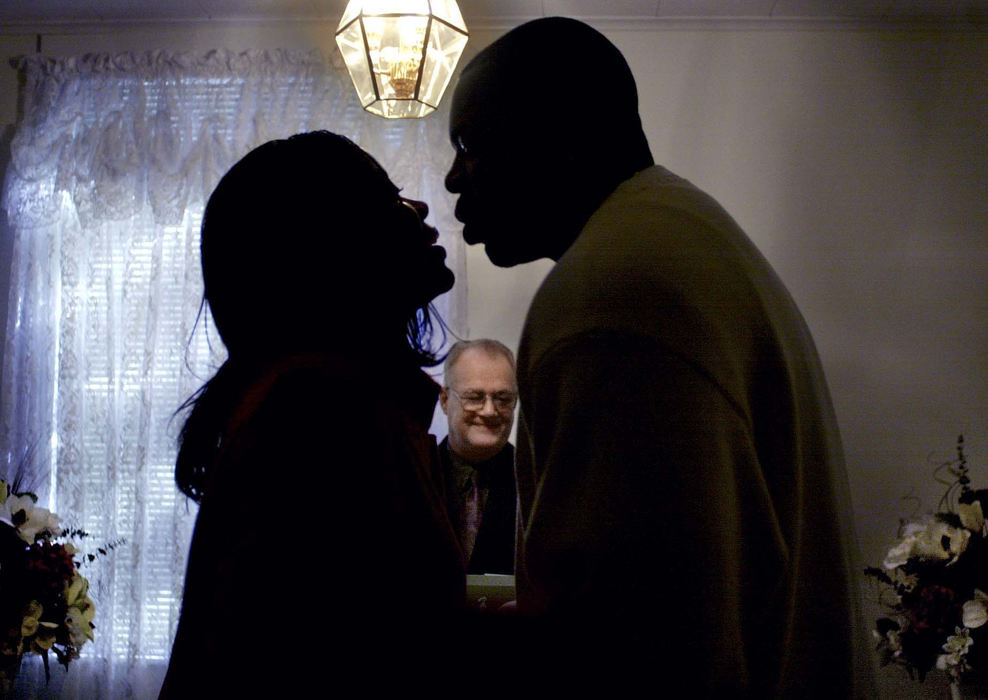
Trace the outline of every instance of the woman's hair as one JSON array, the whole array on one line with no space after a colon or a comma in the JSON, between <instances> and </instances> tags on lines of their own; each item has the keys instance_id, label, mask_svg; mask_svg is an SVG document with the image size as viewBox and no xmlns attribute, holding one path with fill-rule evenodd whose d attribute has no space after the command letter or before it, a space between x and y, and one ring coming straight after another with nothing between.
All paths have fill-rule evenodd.
<instances>
[{"instance_id":1,"label":"woman's hair","mask_svg":"<svg viewBox=\"0 0 988 700\"><path fill-rule=\"evenodd\" d=\"M405 357L416 366L433 366L440 362L432 349L433 324L429 306L405 310L401 293L372 273L374 262L390 252L376 233L374 213L394 204L398 191L378 163L349 139L321 130L265 143L248 153L223 176L206 204L201 231L201 252L205 302L229 354L215 375L178 409L191 409L180 434L175 478L181 491L198 502L202 498L207 472L226 426L242 393L264 365L292 352L330 351L339 354L353 354L349 335L369 334L370 352Z\"/></svg>"}]
</instances>

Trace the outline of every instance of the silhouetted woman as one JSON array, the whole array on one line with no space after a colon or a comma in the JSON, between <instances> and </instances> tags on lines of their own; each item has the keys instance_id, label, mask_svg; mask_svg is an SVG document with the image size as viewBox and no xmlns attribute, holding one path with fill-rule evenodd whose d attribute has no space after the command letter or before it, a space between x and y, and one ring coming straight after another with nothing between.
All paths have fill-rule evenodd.
<instances>
[{"instance_id":1,"label":"silhouetted woman","mask_svg":"<svg viewBox=\"0 0 988 700\"><path fill-rule=\"evenodd\" d=\"M189 555L182 611L162 697L252 697L318 685L325 690L344 690L357 680L368 693L382 684L408 685L431 651L446 620L464 604L464 571L433 473L435 440L427 433L439 388L420 368L438 362L430 350L429 301L453 285L435 229L425 226L426 204L404 199L376 161L346 138L317 131L267 143L250 152L223 177L205 207L201 243L205 298L230 358L188 404L191 409L181 435L176 477L180 490L201 504Z\"/></svg>"}]
</instances>

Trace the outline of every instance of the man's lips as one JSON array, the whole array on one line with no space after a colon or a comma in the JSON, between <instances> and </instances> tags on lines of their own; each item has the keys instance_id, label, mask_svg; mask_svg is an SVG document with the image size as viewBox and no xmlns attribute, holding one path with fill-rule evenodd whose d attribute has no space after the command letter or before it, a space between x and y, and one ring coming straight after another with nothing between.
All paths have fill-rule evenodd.
<instances>
[{"instance_id":1,"label":"man's lips","mask_svg":"<svg viewBox=\"0 0 988 700\"><path fill-rule=\"evenodd\" d=\"M457 201L454 210L454 217L462 223L467 223L468 216L467 211L468 206L465 202L464 198L461 194Z\"/></svg>"},{"instance_id":2,"label":"man's lips","mask_svg":"<svg viewBox=\"0 0 988 700\"><path fill-rule=\"evenodd\" d=\"M457 202L454 211L455 218L463 224L462 233L463 240L469 245L473 245L484 242L481 236L481 232L477 228L472 222L473 218L469 202L461 195Z\"/></svg>"},{"instance_id":3,"label":"man's lips","mask_svg":"<svg viewBox=\"0 0 988 700\"><path fill-rule=\"evenodd\" d=\"M504 427L504 422L491 423L479 422L471 423L471 427L484 429L493 433L499 433Z\"/></svg>"},{"instance_id":4,"label":"man's lips","mask_svg":"<svg viewBox=\"0 0 988 700\"><path fill-rule=\"evenodd\" d=\"M463 224L461 234L465 242L470 245L476 244L482 242L478 236L478 232L473 225L469 216L462 208L458 207L453 215Z\"/></svg>"}]
</instances>

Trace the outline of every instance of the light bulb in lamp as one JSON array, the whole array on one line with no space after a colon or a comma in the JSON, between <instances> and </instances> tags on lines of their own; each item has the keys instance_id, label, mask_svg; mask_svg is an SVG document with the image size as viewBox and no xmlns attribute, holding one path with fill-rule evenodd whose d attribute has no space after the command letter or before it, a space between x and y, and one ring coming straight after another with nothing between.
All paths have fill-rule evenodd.
<instances>
[{"instance_id":1,"label":"light bulb in lamp","mask_svg":"<svg viewBox=\"0 0 988 700\"><path fill-rule=\"evenodd\" d=\"M437 108L467 41L468 33L456 0L349 0L336 33L336 39L362 106L368 111L386 118L410 118L426 116Z\"/></svg>"}]
</instances>

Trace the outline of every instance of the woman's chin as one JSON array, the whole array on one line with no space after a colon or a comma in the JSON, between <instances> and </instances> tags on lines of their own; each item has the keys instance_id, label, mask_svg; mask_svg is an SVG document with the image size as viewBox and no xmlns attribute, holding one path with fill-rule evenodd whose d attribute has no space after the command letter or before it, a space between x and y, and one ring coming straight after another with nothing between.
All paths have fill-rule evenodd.
<instances>
[{"instance_id":1,"label":"woman's chin","mask_svg":"<svg viewBox=\"0 0 988 700\"><path fill-rule=\"evenodd\" d=\"M455 280L454 273L440 260L429 265L407 270L412 276L401 281L394 280L393 293L392 299L400 299L403 308L413 310L427 306L439 296L449 291L454 286ZM414 273L417 268L418 274Z\"/></svg>"},{"instance_id":2,"label":"woman's chin","mask_svg":"<svg viewBox=\"0 0 988 700\"><path fill-rule=\"evenodd\" d=\"M455 282L455 274L449 269L444 266L444 274L443 272L444 279L441 285L441 291L436 295L445 293L451 290Z\"/></svg>"},{"instance_id":3,"label":"woman's chin","mask_svg":"<svg viewBox=\"0 0 988 700\"><path fill-rule=\"evenodd\" d=\"M443 265L442 270L435 273L434 282L431 286L431 294L428 299L423 305L430 303L437 297L451 290L455 282L455 275L451 270Z\"/></svg>"}]
</instances>

